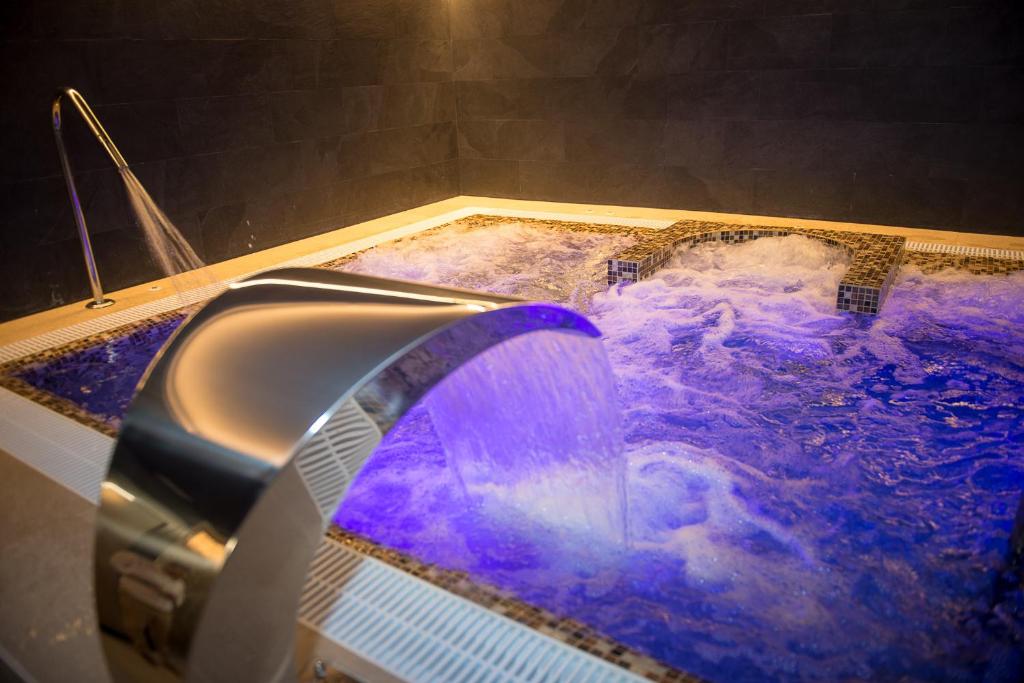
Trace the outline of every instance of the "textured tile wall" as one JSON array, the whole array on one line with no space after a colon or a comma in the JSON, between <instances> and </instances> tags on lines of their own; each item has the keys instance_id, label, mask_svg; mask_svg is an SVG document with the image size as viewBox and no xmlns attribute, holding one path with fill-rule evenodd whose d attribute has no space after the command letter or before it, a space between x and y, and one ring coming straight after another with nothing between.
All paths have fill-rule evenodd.
<instances>
[{"instance_id":1,"label":"textured tile wall","mask_svg":"<svg viewBox=\"0 0 1024 683\"><path fill-rule=\"evenodd\" d=\"M147 188L207 261L217 261L456 194L458 173L448 0L177 0L169 3L140 0L7 0L0 5L1 105L0 110L0 321L88 296L87 282L49 123L49 104L59 85L73 85L84 94ZM157 276L133 223L120 182L75 115L69 115L67 138L105 286L113 290Z\"/></svg>"},{"instance_id":2,"label":"textured tile wall","mask_svg":"<svg viewBox=\"0 0 1024 683\"><path fill-rule=\"evenodd\" d=\"M143 0L8 0L0 5L0 151L0 321L87 296L86 282L46 114L54 88L74 84L88 97L144 183L207 260L215 261L461 192L504 197L629 204L899 224L1024 235L1024 11L1012 0L182 0L156 3ZM116 176L76 120L71 122L68 137L105 283L112 289L154 277Z\"/></svg>"},{"instance_id":3,"label":"textured tile wall","mask_svg":"<svg viewBox=\"0 0 1024 683\"><path fill-rule=\"evenodd\" d=\"M872 222L1024 235L1024 52L1024 13L1016 0L727 0L460 0L451 5L454 69L458 104L461 189L464 193L526 198L632 204Z\"/></svg>"}]
</instances>

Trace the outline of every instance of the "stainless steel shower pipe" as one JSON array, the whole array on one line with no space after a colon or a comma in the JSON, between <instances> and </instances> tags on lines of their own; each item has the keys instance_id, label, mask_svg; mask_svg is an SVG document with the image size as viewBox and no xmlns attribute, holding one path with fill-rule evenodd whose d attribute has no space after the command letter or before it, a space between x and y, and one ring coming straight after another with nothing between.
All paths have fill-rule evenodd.
<instances>
[{"instance_id":1,"label":"stainless steel shower pipe","mask_svg":"<svg viewBox=\"0 0 1024 683\"><path fill-rule=\"evenodd\" d=\"M309 564L325 527L347 487L386 432L435 385L475 355L510 338L542 330L578 336L580 343L595 343L599 332L584 317L558 306L525 302L494 295L315 269L286 269L266 272L234 284L181 326L151 365L125 417L101 494L94 551L95 594L105 656L114 680L266 681L296 678L293 645L299 601ZM533 371L528 358L523 360L523 373Z\"/></svg>"},{"instance_id":2,"label":"stainless steel shower pipe","mask_svg":"<svg viewBox=\"0 0 1024 683\"><path fill-rule=\"evenodd\" d=\"M65 179L80 240L82 245L85 263L93 298L85 307L93 309L104 308L113 304L113 300L105 297L95 261L91 241L63 140L62 102L65 97L74 105L91 131L119 170L127 169L127 163L83 97L75 90L68 87L61 90L55 98L52 105L52 124L63 174Z\"/></svg>"}]
</instances>

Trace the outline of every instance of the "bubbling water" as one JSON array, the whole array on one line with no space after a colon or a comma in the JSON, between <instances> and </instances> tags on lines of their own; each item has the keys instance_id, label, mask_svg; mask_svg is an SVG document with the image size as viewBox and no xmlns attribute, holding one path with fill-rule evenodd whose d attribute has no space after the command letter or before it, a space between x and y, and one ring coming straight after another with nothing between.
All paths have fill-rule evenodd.
<instances>
[{"instance_id":1,"label":"bubbling water","mask_svg":"<svg viewBox=\"0 0 1024 683\"><path fill-rule=\"evenodd\" d=\"M1024 482L1024 305L1024 274L995 278L956 273L926 275L905 266L879 317L837 313L834 292L848 264L846 254L805 237L789 236L736 245L706 244L681 253L649 280L598 294L590 302L590 317L603 332L623 414L631 547L618 553L595 532L566 545L541 524L511 530L466 506L428 411L415 409L367 464L336 517L341 525L445 567L462 570L564 616L571 616L660 659L711 680L1017 680L1022 670L1018 633L1024 632L1024 591L995 592ZM433 282L461 286L485 280L493 254L502 252L502 241L479 236L474 252L431 267ZM388 247L375 249L374 273L386 276L405 266L405 256ZM561 233L551 233L530 249L559 248ZM530 262L505 261L502 268L530 272ZM380 508L380 500L402 500L393 516Z\"/></svg>"},{"instance_id":2,"label":"bubbling water","mask_svg":"<svg viewBox=\"0 0 1024 683\"><path fill-rule=\"evenodd\" d=\"M424 399L433 425L463 494L473 505L487 507L493 517L525 516L535 523L570 534L584 534L622 544L626 543L625 463L618 407L609 388L615 385L602 343L580 335L549 332L539 332L517 337L483 353L445 379Z\"/></svg>"},{"instance_id":3,"label":"bubbling water","mask_svg":"<svg viewBox=\"0 0 1024 683\"><path fill-rule=\"evenodd\" d=\"M461 287L520 297L536 301L559 301L585 312L593 294L604 289L607 256L635 243L635 238L623 235L580 232L557 232L558 238L553 240L551 230L526 223L512 221L483 229L457 225L452 225L428 236L410 238L390 243L385 249L374 249L362 254L344 268L349 271L434 283L458 283Z\"/></svg>"}]
</instances>

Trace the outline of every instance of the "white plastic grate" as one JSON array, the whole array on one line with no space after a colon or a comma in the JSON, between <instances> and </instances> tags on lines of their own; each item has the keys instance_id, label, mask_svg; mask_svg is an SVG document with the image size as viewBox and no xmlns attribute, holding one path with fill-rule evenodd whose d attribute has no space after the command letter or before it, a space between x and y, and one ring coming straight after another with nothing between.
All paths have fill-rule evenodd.
<instances>
[{"instance_id":1,"label":"white plastic grate","mask_svg":"<svg viewBox=\"0 0 1024 683\"><path fill-rule=\"evenodd\" d=\"M325 537L312 563L306 581L298 619L346 653L404 680L415 681L641 681L640 677L504 617ZM6 390L0 389L0 447L95 505L113 448L113 439ZM326 491L326 480L313 476L315 491ZM346 430L342 418L334 428L354 436L362 432ZM366 443L357 437L351 443Z\"/></svg>"},{"instance_id":2,"label":"white plastic grate","mask_svg":"<svg viewBox=\"0 0 1024 683\"><path fill-rule=\"evenodd\" d=\"M306 625L339 642L363 658L404 679L415 681L636 681L640 678L603 660L567 646L485 608L463 600L451 600L451 594L416 577L402 573L375 559L360 555L328 537L319 548L305 586L299 616Z\"/></svg>"},{"instance_id":3,"label":"white plastic grate","mask_svg":"<svg viewBox=\"0 0 1024 683\"><path fill-rule=\"evenodd\" d=\"M113 439L5 389L0 389L0 448L73 492L94 503L98 503L101 484L106 473L113 446Z\"/></svg>"},{"instance_id":4,"label":"white plastic grate","mask_svg":"<svg viewBox=\"0 0 1024 683\"><path fill-rule=\"evenodd\" d=\"M936 253L944 253L958 255L987 257L1012 260L1024 260L1024 251L1018 250L1011 250L943 244L930 243L914 241L906 241L905 249L909 251Z\"/></svg>"},{"instance_id":5,"label":"white plastic grate","mask_svg":"<svg viewBox=\"0 0 1024 683\"><path fill-rule=\"evenodd\" d=\"M343 650L401 678L413 681L640 681L640 677L374 559L361 555L326 537L309 572L299 619ZM5 389L0 389L0 448L94 504L96 504L115 440ZM339 486L346 487L381 436L366 425L368 421L346 406L307 444L296 463L324 516L332 514ZM135 307L113 311L89 321L0 347L0 363L48 349L210 298L223 288L226 282L198 288ZM469 207L279 264L279 267L316 265L394 239L475 214L628 225L653 228L667 227L672 221L646 221L599 216L501 210Z\"/></svg>"},{"instance_id":6,"label":"white plastic grate","mask_svg":"<svg viewBox=\"0 0 1024 683\"><path fill-rule=\"evenodd\" d=\"M383 437L376 425L353 400L348 400L321 428L296 456L296 466L311 496L316 503L326 524L335 510L340 498L348 488L361 467Z\"/></svg>"}]
</instances>

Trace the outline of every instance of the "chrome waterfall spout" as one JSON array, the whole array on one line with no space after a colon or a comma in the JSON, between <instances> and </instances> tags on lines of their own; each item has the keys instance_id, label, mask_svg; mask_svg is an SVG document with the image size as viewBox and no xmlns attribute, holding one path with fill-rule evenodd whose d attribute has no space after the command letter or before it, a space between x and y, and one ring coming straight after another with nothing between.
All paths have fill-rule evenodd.
<instances>
[{"instance_id":1,"label":"chrome waterfall spout","mask_svg":"<svg viewBox=\"0 0 1024 683\"><path fill-rule=\"evenodd\" d=\"M63 140L62 100L66 97L78 111L96 138L119 170L127 170L127 163L81 94L70 87L61 90L53 101L52 108L52 123L63 174L65 179L80 240L82 245L85 263L93 298L85 307L92 309L104 308L114 304L113 300L105 297L103 291L86 223Z\"/></svg>"},{"instance_id":2,"label":"chrome waterfall spout","mask_svg":"<svg viewBox=\"0 0 1024 683\"><path fill-rule=\"evenodd\" d=\"M578 343L598 344L599 331L582 316L564 308L488 294L319 269L286 269L265 272L232 284L180 327L150 366L126 414L101 492L95 531L93 572L100 639L113 681L278 681L296 678L300 666L294 655L296 615L309 564L326 526L353 479L384 436L431 388L478 354L515 336L544 332L578 337ZM524 358L523 373L532 371Z\"/></svg>"}]
</instances>

